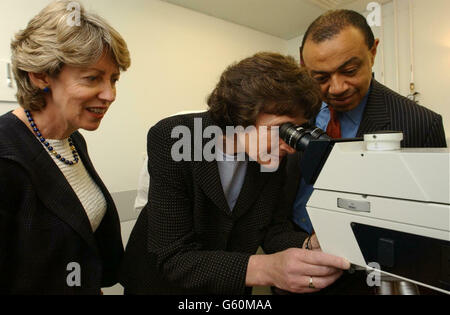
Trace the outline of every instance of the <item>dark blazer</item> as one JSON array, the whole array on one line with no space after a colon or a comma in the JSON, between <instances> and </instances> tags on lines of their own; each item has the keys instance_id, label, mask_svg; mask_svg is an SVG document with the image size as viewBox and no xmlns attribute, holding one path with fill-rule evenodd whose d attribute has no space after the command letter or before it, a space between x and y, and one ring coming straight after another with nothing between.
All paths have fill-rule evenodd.
<instances>
[{"instance_id":1,"label":"dark blazer","mask_svg":"<svg viewBox=\"0 0 450 315\"><path fill-rule=\"evenodd\" d=\"M101 190L107 202L107 212L98 230L94 234L84 209L74 191L52 159L25 124L12 114L12 112L0 117L0 294L100 294L100 287L108 287L117 283L117 273L123 254L119 219L113 200L95 170L88 156L86 144L80 133L76 132L72 135L73 142L88 172ZM68 287L67 279L75 269L67 270L70 263L79 263L81 274L81 287Z\"/></svg>"},{"instance_id":2,"label":"dark blazer","mask_svg":"<svg viewBox=\"0 0 450 315\"><path fill-rule=\"evenodd\" d=\"M148 148L150 181L149 202L142 212L131 235L125 254L121 283L129 294L242 294L246 292L245 281L249 258L261 245L267 254L295 247L301 247L306 237L305 233L294 232L292 225L289 221L290 209L284 206L282 191L284 164L276 173L261 173L259 163L249 162L243 187L235 208L231 212L225 198L216 161L210 162L174 162L171 156L171 147L179 140L170 138L173 128L177 126L186 126L192 134L186 139L193 143L195 117L202 119L202 135L204 129L215 124L207 113L173 117L162 121L150 130L148 137ZM212 139L203 139L204 145Z\"/></svg>"},{"instance_id":3,"label":"dark blazer","mask_svg":"<svg viewBox=\"0 0 450 315\"><path fill-rule=\"evenodd\" d=\"M391 90L373 79L371 86L371 90L357 135L357 137L362 137L367 133L385 130L398 131L402 131L404 135L404 140L401 147L408 148L437 147L447 147L445 133L441 116L426 108L421 106ZM285 191L289 204L293 205L295 200L299 185L301 176L300 164L301 152L288 157L287 166L287 183Z\"/></svg>"}]
</instances>

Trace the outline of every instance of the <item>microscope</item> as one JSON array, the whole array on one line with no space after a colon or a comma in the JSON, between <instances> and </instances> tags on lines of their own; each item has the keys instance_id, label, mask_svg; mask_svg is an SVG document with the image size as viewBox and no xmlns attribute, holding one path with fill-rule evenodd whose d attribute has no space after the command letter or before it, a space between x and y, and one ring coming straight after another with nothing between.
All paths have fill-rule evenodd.
<instances>
[{"instance_id":1,"label":"microscope","mask_svg":"<svg viewBox=\"0 0 450 315\"><path fill-rule=\"evenodd\" d=\"M314 127L296 126L288 123L280 127L280 136L290 146L303 153L301 164L302 173L306 183L314 186L314 191L307 205L307 210L322 248L324 252L345 258L355 265L367 270L369 279L371 275L378 275L381 280L376 286L379 294L392 294L392 283L396 282L399 287L396 291L401 294L414 294L416 286L410 284L415 284L450 295L450 151L446 149L423 148L419 149L402 149L400 144L403 139L403 133L385 131L367 135L363 138L351 139L330 139L324 131Z\"/></svg>"}]
</instances>

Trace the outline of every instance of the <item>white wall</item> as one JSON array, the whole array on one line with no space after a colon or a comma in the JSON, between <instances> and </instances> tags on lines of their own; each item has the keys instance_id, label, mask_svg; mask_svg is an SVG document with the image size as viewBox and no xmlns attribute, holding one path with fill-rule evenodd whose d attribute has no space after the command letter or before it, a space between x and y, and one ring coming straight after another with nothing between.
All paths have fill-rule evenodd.
<instances>
[{"instance_id":1,"label":"white wall","mask_svg":"<svg viewBox=\"0 0 450 315\"><path fill-rule=\"evenodd\" d=\"M450 12L450 1L446 0L435 0L431 1L419 0L415 0L413 8L414 12L415 51L416 76L416 88L421 94L421 103L443 115L447 137L450 137L450 97L449 93L450 83L450 20L448 16Z\"/></svg>"},{"instance_id":2,"label":"white wall","mask_svg":"<svg viewBox=\"0 0 450 315\"><path fill-rule=\"evenodd\" d=\"M149 128L162 118L183 110L206 109L205 99L218 81L220 75L228 65L262 50L285 52L288 43L284 40L157 0L91 0L84 2L87 8L92 9L107 19L126 38L132 57L132 66L128 72L124 73L118 86L118 97L99 130L93 133L83 132L88 142L91 157L97 169L111 192L135 191L142 162L142 155L146 150L146 136ZM9 43L14 33L25 27L28 20L49 2L45 0L1 0L0 5L2 16L0 23L0 58L10 58ZM10 110L16 105L0 104L0 115Z\"/></svg>"},{"instance_id":3,"label":"white wall","mask_svg":"<svg viewBox=\"0 0 450 315\"><path fill-rule=\"evenodd\" d=\"M420 93L418 99L420 104L441 114L444 120L444 127L450 136L450 98L446 91L450 84L450 21L447 16L450 11L450 0L435 0L431 1L419 0L412 0L413 25L414 76L416 91ZM398 16L398 62L399 76L397 82L396 75L396 67L394 31L394 2L383 5L384 36L382 46L385 62L384 71L385 85L405 96L410 94L411 73L410 40L409 1L403 0L397 0ZM381 51L379 51L375 72L378 78L381 77ZM379 37L381 33L380 28L375 27L374 31Z\"/></svg>"},{"instance_id":4,"label":"white wall","mask_svg":"<svg viewBox=\"0 0 450 315\"><path fill-rule=\"evenodd\" d=\"M304 36L302 35L299 36L288 41L288 43L287 54L293 56L299 63L300 61L300 47Z\"/></svg>"}]
</instances>

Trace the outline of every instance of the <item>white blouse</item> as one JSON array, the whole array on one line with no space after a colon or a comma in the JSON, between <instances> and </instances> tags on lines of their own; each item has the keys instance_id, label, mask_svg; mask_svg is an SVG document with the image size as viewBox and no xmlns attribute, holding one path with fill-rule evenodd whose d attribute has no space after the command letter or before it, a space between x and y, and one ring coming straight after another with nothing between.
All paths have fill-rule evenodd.
<instances>
[{"instance_id":1,"label":"white blouse","mask_svg":"<svg viewBox=\"0 0 450 315\"><path fill-rule=\"evenodd\" d=\"M94 233L100 225L102 220L105 215L107 207L106 201L104 196L100 189L90 176L81 160L76 165L70 166L62 162L58 159L45 148L64 175L79 199L86 212L92 227ZM67 139L62 140L47 140L56 152L70 161L74 161L72 150Z\"/></svg>"}]
</instances>

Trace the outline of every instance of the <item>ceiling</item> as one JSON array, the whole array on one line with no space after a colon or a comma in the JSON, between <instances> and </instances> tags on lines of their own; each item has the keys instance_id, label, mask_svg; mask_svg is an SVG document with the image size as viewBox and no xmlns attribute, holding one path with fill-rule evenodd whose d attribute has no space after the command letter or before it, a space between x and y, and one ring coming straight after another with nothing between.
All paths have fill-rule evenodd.
<instances>
[{"instance_id":1,"label":"ceiling","mask_svg":"<svg viewBox=\"0 0 450 315\"><path fill-rule=\"evenodd\" d=\"M329 9L344 8L352 9L361 12L365 11L366 5L374 0L160 0L173 4L250 28L271 35L288 40L304 34L308 26L317 17ZM383 3L391 0L379 0L376 2Z\"/></svg>"}]
</instances>

